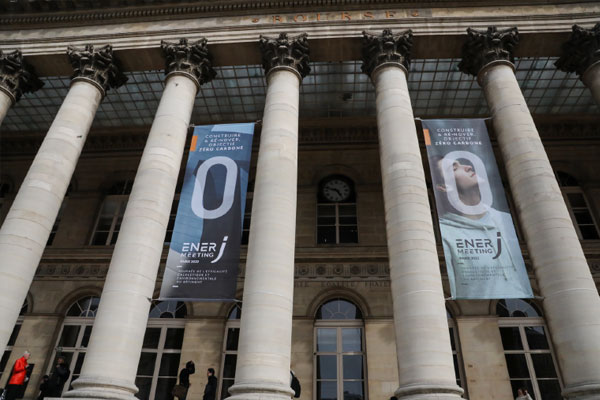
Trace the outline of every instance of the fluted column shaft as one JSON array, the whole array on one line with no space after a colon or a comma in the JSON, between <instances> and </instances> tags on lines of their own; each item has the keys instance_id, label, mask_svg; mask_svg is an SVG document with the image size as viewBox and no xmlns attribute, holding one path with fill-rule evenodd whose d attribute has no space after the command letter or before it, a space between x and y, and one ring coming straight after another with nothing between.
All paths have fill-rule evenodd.
<instances>
[{"instance_id":1,"label":"fluted column shaft","mask_svg":"<svg viewBox=\"0 0 600 400\"><path fill-rule=\"evenodd\" d=\"M125 212L107 275L80 377L73 384L74 389L66 394L67 398L126 399L133 400L136 392L135 380L156 279L161 259L165 237L196 94L203 79L189 72L176 69L167 76L165 87L145 146ZM194 52L194 46L188 46L185 39L178 44L162 44L169 63L169 48L181 54ZM205 51L206 42L204 39L195 45L201 51ZM179 55L175 62L183 60Z\"/></svg>"},{"instance_id":2,"label":"fluted column shaft","mask_svg":"<svg viewBox=\"0 0 600 400\"><path fill-rule=\"evenodd\" d=\"M587 87L589 88L596 103L600 108L600 61L599 61L589 67L582 76L582 80Z\"/></svg>"},{"instance_id":3,"label":"fluted column shaft","mask_svg":"<svg viewBox=\"0 0 600 400\"><path fill-rule=\"evenodd\" d=\"M55 220L61 205L97 109L102 99L102 94L97 86L86 81L74 81L71 86L19 190L0 231L0 350L4 351L34 276Z\"/></svg>"},{"instance_id":4,"label":"fluted column shaft","mask_svg":"<svg viewBox=\"0 0 600 400\"><path fill-rule=\"evenodd\" d=\"M543 305L564 384L563 395L570 399L597 399L600 395L600 347L597 342L600 337L600 299L567 208L546 153L515 76L512 65L500 62L485 66L479 74L479 81L483 89L492 115L494 128L506 169L512 194L517 207L541 294L544 298Z\"/></svg>"},{"instance_id":5,"label":"fluted column shaft","mask_svg":"<svg viewBox=\"0 0 600 400\"><path fill-rule=\"evenodd\" d=\"M298 143L299 89L302 76L296 67L277 65L267 65L267 89L255 183L250 232L243 295L243 307L234 386L228 391L233 395L228 399L284 399L289 400L293 393L290 387L290 370L294 276L294 262L296 219ZM264 58L266 45L275 52L284 49L288 55L295 48L306 43L305 34L294 41L289 39L283 33L279 38L281 46L277 46L275 39L260 39ZM303 65L308 69L307 53Z\"/></svg>"},{"instance_id":6,"label":"fluted column shaft","mask_svg":"<svg viewBox=\"0 0 600 400\"><path fill-rule=\"evenodd\" d=\"M238 350L235 386L229 391L235 395L229 399L289 399L291 391L289 387L294 279L294 260L297 184L297 166L299 87L300 81L296 73L285 70L273 71L269 76L260 142L259 156L255 181L252 216L244 285L241 331ZM261 398L260 391L268 392Z\"/></svg>"},{"instance_id":7,"label":"fluted column shaft","mask_svg":"<svg viewBox=\"0 0 600 400\"><path fill-rule=\"evenodd\" d=\"M436 399L460 399L460 389L456 386L454 368L440 270L422 161L408 89L405 71L397 66L382 66L372 76L375 85L380 157L385 209L386 225L399 377L399 388L396 392L397 398L428 399L435 393Z\"/></svg>"},{"instance_id":8,"label":"fluted column shaft","mask_svg":"<svg viewBox=\"0 0 600 400\"><path fill-rule=\"evenodd\" d=\"M399 387L394 394L400 399L459 399L463 391L456 384L453 360L440 269L426 184L416 128L407 83L407 71L413 34L409 31L396 35L385 29L381 35L372 35L365 33L363 51L363 71L370 75L375 87L380 159L384 200L388 249L399 379Z\"/></svg>"}]
</instances>

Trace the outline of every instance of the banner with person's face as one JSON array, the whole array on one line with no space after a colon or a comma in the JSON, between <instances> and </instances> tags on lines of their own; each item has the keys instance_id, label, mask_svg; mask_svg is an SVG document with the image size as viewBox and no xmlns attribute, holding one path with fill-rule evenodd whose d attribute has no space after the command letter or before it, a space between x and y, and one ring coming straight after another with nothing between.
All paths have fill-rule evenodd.
<instances>
[{"instance_id":1,"label":"banner with person's face","mask_svg":"<svg viewBox=\"0 0 600 400\"><path fill-rule=\"evenodd\" d=\"M236 124L197 126L194 130L173 232L160 294L160 300L233 301L235 297L246 194L248 181L254 124Z\"/></svg>"},{"instance_id":2,"label":"banner with person's face","mask_svg":"<svg viewBox=\"0 0 600 400\"><path fill-rule=\"evenodd\" d=\"M436 203L447 270L453 299L482 299L531 298L533 295L503 187L484 120L480 119L462 120L422 120L423 128Z\"/></svg>"}]
</instances>

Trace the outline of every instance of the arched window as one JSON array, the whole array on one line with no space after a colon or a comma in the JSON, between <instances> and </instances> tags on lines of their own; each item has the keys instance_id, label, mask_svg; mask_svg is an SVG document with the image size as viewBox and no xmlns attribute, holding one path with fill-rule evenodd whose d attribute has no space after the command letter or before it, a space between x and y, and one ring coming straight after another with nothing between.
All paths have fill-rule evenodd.
<instances>
[{"instance_id":1,"label":"arched window","mask_svg":"<svg viewBox=\"0 0 600 400\"><path fill-rule=\"evenodd\" d=\"M498 301L496 312L499 317L499 326L510 380L515 397L519 388L526 387L533 398L539 400L561 400L561 385L552 353L552 347L546 326L540 310L534 303L519 299L507 299Z\"/></svg>"},{"instance_id":2,"label":"arched window","mask_svg":"<svg viewBox=\"0 0 600 400\"><path fill-rule=\"evenodd\" d=\"M153 301L149 315L149 319L144 337L143 346L136 378L136 385L140 391L135 395L140 399L146 400L153 399L172 399L171 392L177 380L179 366L184 335L185 323L184 319L187 314L187 308L184 302L170 301Z\"/></svg>"},{"instance_id":3,"label":"arched window","mask_svg":"<svg viewBox=\"0 0 600 400\"><path fill-rule=\"evenodd\" d=\"M339 175L332 175L322 180L319 185L317 201L317 244L324 244L358 243L357 213L356 204L356 196L354 188L354 183L347 177Z\"/></svg>"},{"instance_id":4,"label":"arched window","mask_svg":"<svg viewBox=\"0 0 600 400\"><path fill-rule=\"evenodd\" d=\"M68 309L53 353L53 362L48 365L48 369L46 373L50 374L57 361L57 357L63 357L69 368L72 373L64 387L63 393L69 390L72 381L78 378L83 364L92 329L93 322L100 302L100 298L96 296L87 296L81 298L73 303Z\"/></svg>"},{"instance_id":5,"label":"arched window","mask_svg":"<svg viewBox=\"0 0 600 400\"><path fill-rule=\"evenodd\" d=\"M600 239L599 231L589 207L587 200L577 180L572 176L561 171L556 171L556 177L561 189L565 202L567 205L572 220L580 240L596 239Z\"/></svg>"},{"instance_id":6,"label":"arched window","mask_svg":"<svg viewBox=\"0 0 600 400\"><path fill-rule=\"evenodd\" d=\"M447 314L449 330L451 345L453 356L454 365L456 380L457 385L461 386L466 391L466 381L464 377L464 367L463 365L458 336L454 319L451 313L447 310Z\"/></svg>"},{"instance_id":7,"label":"arched window","mask_svg":"<svg viewBox=\"0 0 600 400\"><path fill-rule=\"evenodd\" d=\"M364 324L361 311L355 304L345 299L338 298L327 301L318 309L315 322L314 337L315 348L314 353L315 392L317 400L344 399L360 400L367 399L367 394L365 389L366 375L366 356L364 350Z\"/></svg>"},{"instance_id":8,"label":"arched window","mask_svg":"<svg viewBox=\"0 0 600 400\"><path fill-rule=\"evenodd\" d=\"M19 317L14 327L4 352L0 360L0 379L4 373L10 374L10 370L4 371L6 367L22 325L23 321L23 315L28 312L29 308L29 304L27 298L23 304L23 305L19 314Z\"/></svg>"},{"instance_id":9,"label":"arched window","mask_svg":"<svg viewBox=\"0 0 600 400\"><path fill-rule=\"evenodd\" d=\"M228 317L225 328L226 333L222 351L220 375L221 383L218 398L223 399L229 397L228 390L234 383L240 328L240 321L242 310L241 303L236 303L230 311Z\"/></svg>"},{"instance_id":10,"label":"arched window","mask_svg":"<svg viewBox=\"0 0 600 400\"><path fill-rule=\"evenodd\" d=\"M117 183L108 190L107 195L104 199L96 222L90 242L91 245L112 245L116 243L122 220L125 210L129 195L131 191L133 183L133 179L128 179Z\"/></svg>"},{"instance_id":11,"label":"arched window","mask_svg":"<svg viewBox=\"0 0 600 400\"><path fill-rule=\"evenodd\" d=\"M139 391L135 396L141 399L171 399L171 390L177 378L184 332L184 318L187 313L185 303L173 301L159 302L154 301L151 307L139 365L136 380ZM91 335L94 320L101 299L96 296L86 296L73 303L68 309L53 355L53 362L49 365L46 373L50 374L59 356L64 358L72 373L65 385L63 393L71 389L71 382L79 377Z\"/></svg>"}]
</instances>

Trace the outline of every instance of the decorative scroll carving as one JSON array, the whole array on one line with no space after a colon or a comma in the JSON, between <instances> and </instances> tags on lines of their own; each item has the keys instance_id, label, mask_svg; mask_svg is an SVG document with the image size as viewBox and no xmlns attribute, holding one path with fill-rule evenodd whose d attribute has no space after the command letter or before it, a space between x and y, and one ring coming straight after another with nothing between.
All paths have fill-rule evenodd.
<instances>
[{"instance_id":1,"label":"decorative scroll carving","mask_svg":"<svg viewBox=\"0 0 600 400\"><path fill-rule=\"evenodd\" d=\"M560 70L567 72L576 72L581 79L587 69L593 64L600 61L600 23L597 23L592 29L586 29L574 24L572 28L572 33L568 41L562 45L563 55L556 61L555 66Z\"/></svg>"},{"instance_id":2,"label":"decorative scroll carving","mask_svg":"<svg viewBox=\"0 0 600 400\"><path fill-rule=\"evenodd\" d=\"M103 96L110 88L117 88L124 84L128 79L121 71L118 61L113 55L112 45L106 45L95 50L94 45L86 45L83 49L72 46L68 47L67 54L74 71L72 78L73 80L82 79L94 81L103 92Z\"/></svg>"},{"instance_id":3,"label":"decorative scroll carving","mask_svg":"<svg viewBox=\"0 0 600 400\"><path fill-rule=\"evenodd\" d=\"M413 38L412 31L408 30L394 35L390 29L384 29L381 35L374 35L367 32L363 32L363 41L362 56L363 62L361 71L370 76L377 67L386 63L402 64L408 72L410 64L411 51L413 43Z\"/></svg>"},{"instance_id":4,"label":"decorative scroll carving","mask_svg":"<svg viewBox=\"0 0 600 400\"><path fill-rule=\"evenodd\" d=\"M169 42L162 40L161 47L166 60L165 73L167 75L174 72L182 72L194 77L199 85L209 82L216 76L216 72L212 66L212 58L209 53L207 45L207 39L202 38L192 43L188 43L188 39L182 38L176 43Z\"/></svg>"},{"instance_id":5,"label":"decorative scroll carving","mask_svg":"<svg viewBox=\"0 0 600 400\"><path fill-rule=\"evenodd\" d=\"M310 72L309 61L309 50L307 34L301 34L295 37L288 37L288 33L280 33L279 37L273 38L266 37L261 35L259 43L262 55L263 65L266 75L274 68L283 67L291 68L297 71L303 79Z\"/></svg>"},{"instance_id":6,"label":"decorative scroll carving","mask_svg":"<svg viewBox=\"0 0 600 400\"><path fill-rule=\"evenodd\" d=\"M13 102L17 102L21 97L23 93L31 93L36 91L41 88L44 84L36 75L34 69L24 61L21 51L17 50L10 52L3 52L0 49L0 89L2 89L12 98Z\"/></svg>"},{"instance_id":7,"label":"decorative scroll carving","mask_svg":"<svg viewBox=\"0 0 600 400\"><path fill-rule=\"evenodd\" d=\"M462 50L462 59L458 67L464 73L477 76L483 67L495 61L507 61L514 64L514 51L519 41L518 31L516 27L500 30L493 26L488 28L485 32L476 30L471 28L467 29L468 36Z\"/></svg>"}]
</instances>

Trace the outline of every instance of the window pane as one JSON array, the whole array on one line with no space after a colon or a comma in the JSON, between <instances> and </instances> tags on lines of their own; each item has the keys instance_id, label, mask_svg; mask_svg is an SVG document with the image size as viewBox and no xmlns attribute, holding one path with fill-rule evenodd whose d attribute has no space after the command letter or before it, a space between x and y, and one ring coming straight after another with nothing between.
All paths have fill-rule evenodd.
<instances>
[{"instance_id":1,"label":"window pane","mask_svg":"<svg viewBox=\"0 0 600 400\"><path fill-rule=\"evenodd\" d=\"M579 226L582 236L583 239L588 240L598 239L600 238L598 234L598 232L595 226L596 225L588 225L586 226Z\"/></svg>"},{"instance_id":2,"label":"window pane","mask_svg":"<svg viewBox=\"0 0 600 400\"><path fill-rule=\"evenodd\" d=\"M60 340L59 339L58 347L75 347L79 332L81 327L78 325L65 325L62 332Z\"/></svg>"},{"instance_id":3,"label":"window pane","mask_svg":"<svg viewBox=\"0 0 600 400\"><path fill-rule=\"evenodd\" d=\"M505 354L508 370L510 378L529 378L529 374L524 354Z\"/></svg>"},{"instance_id":4,"label":"window pane","mask_svg":"<svg viewBox=\"0 0 600 400\"><path fill-rule=\"evenodd\" d=\"M81 343L81 347L86 348L88 345L91 334L92 328L91 324L87 326L85 326L84 331L83 337Z\"/></svg>"},{"instance_id":5,"label":"window pane","mask_svg":"<svg viewBox=\"0 0 600 400\"><path fill-rule=\"evenodd\" d=\"M81 371L81 367L82 367L85 356L86 353L82 352L80 353L79 353L73 370L73 374L75 375L79 375Z\"/></svg>"},{"instance_id":6,"label":"window pane","mask_svg":"<svg viewBox=\"0 0 600 400\"><path fill-rule=\"evenodd\" d=\"M553 362L552 357L550 353L543 353L541 354L531 354L535 372L537 378L555 378L557 377Z\"/></svg>"},{"instance_id":7,"label":"window pane","mask_svg":"<svg viewBox=\"0 0 600 400\"><path fill-rule=\"evenodd\" d=\"M544 329L542 326L535 326L533 327L525 327L525 331L529 348L533 350L544 349L549 349L549 346L546 337Z\"/></svg>"},{"instance_id":8,"label":"window pane","mask_svg":"<svg viewBox=\"0 0 600 400\"><path fill-rule=\"evenodd\" d=\"M337 400L337 382L328 382L318 381L317 384L317 400Z\"/></svg>"},{"instance_id":9,"label":"window pane","mask_svg":"<svg viewBox=\"0 0 600 400\"><path fill-rule=\"evenodd\" d=\"M356 215L356 207L353 203L352 205L339 205L339 215L342 216L351 216Z\"/></svg>"},{"instance_id":10,"label":"window pane","mask_svg":"<svg viewBox=\"0 0 600 400\"><path fill-rule=\"evenodd\" d=\"M171 394L173 387L176 383L177 378L159 378L157 383L156 390L155 399L167 400L171 400L174 398Z\"/></svg>"},{"instance_id":11,"label":"window pane","mask_svg":"<svg viewBox=\"0 0 600 400\"><path fill-rule=\"evenodd\" d=\"M567 195L569 202L571 206L576 208L581 207L587 207L587 205L584 198L582 193L568 193Z\"/></svg>"},{"instance_id":12,"label":"window pane","mask_svg":"<svg viewBox=\"0 0 600 400\"><path fill-rule=\"evenodd\" d=\"M518 389L522 388L526 388L531 397L535 400L534 391L533 392L533 387L530 380L525 379L523 380L511 380L511 383L513 394L515 398L517 397Z\"/></svg>"},{"instance_id":13,"label":"window pane","mask_svg":"<svg viewBox=\"0 0 600 400\"><path fill-rule=\"evenodd\" d=\"M240 328L229 328L228 331L227 335L226 350L229 350L234 351L238 349L239 335Z\"/></svg>"},{"instance_id":14,"label":"window pane","mask_svg":"<svg viewBox=\"0 0 600 400\"><path fill-rule=\"evenodd\" d=\"M317 379L337 379L337 357L334 355L317 355Z\"/></svg>"},{"instance_id":15,"label":"window pane","mask_svg":"<svg viewBox=\"0 0 600 400\"><path fill-rule=\"evenodd\" d=\"M349 381L344 381L343 386L343 400L360 400L364 399L363 382Z\"/></svg>"},{"instance_id":16,"label":"window pane","mask_svg":"<svg viewBox=\"0 0 600 400\"><path fill-rule=\"evenodd\" d=\"M0 377L6 367L7 363L11 353L11 350L6 350L8 351L5 351L1 359L0 360ZM10 373L10 371L7 371L7 373Z\"/></svg>"},{"instance_id":17,"label":"window pane","mask_svg":"<svg viewBox=\"0 0 600 400\"><path fill-rule=\"evenodd\" d=\"M538 384L541 394L541 398L544 400L561 400L563 399L561 395L561 389L558 380L538 380Z\"/></svg>"},{"instance_id":18,"label":"window pane","mask_svg":"<svg viewBox=\"0 0 600 400\"><path fill-rule=\"evenodd\" d=\"M335 244L336 242L336 231L335 227L318 227L317 238L317 242L320 244Z\"/></svg>"},{"instance_id":19,"label":"window pane","mask_svg":"<svg viewBox=\"0 0 600 400\"><path fill-rule=\"evenodd\" d=\"M15 343L21 328L21 323L17 323L14 327L8 342L7 345L8 346L14 346Z\"/></svg>"},{"instance_id":20,"label":"window pane","mask_svg":"<svg viewBox=\"0 0 600 400\"><path fill-rule=\"evenodd\" d=\"M156 353L142 352L138 366L137 375L147 375L152 376L154 373L155 364L156 360Z\"/></svg>"},{"instance_id":21,"label":"window pane","mask_svg":"<svg viewBox=\"0 0 600 400\"><path fill-rule=\"evenodd\" d=\"M363 360L362 355L343 355L343 379L364 379L363 368Z\"/></svg>"},{"instance_id":22,"label":"window pane","mask_svg":"<svg viewBox=\"0 0 600 400\"><path fill-rule=\"evenodd\" d=\"M591 215L588 211L584 209L585 210L580 210L574 211L575 218L578 224L585 224L585 225L589 224L593 224L593 221Z\"/></svg>"},{"instance_id":23,"label":"window pane","mask_svg":"<svg viewBox=\"0 0 600 400\"><path fill-rule=\"evenodd\" d=\"M221 398L222 400L225 399L231 395L228 392L229 387L230 387L234 384L234 380L232 379L224 379L222 383L221 394Z\"/></svg>"},{"instance_id":24,"label":"window pane","mask_svg":"<svg viewBox=\"0 0 600 400\"><path fill-rule=\"evenodd\" d=\"M317 224L321 226L325 225L334 226L335 224L335 217L318 217L317 220Z\"/></svg>"},{"instance_id":25,"label":"window pane","mask_svg":"<svg viewBox=\"0 0 600 400\"><path fill-rule=\"evenodd\" d=\"M143 342L143 348L154 349L158 348L160 338L161 328L147 328L145 334Z\"/></svg>"},{"instance_id":26,"label":"window pane","mask_svg":"<svg viewBox=\"0 0 600 400\"><path fill-rule=\"evenodd\" d=\"M228 354L225 356L225 360L223 372L223 378L232 378L232 380L235 376L235 373L237 357L235 354Z\"/></svg>"},{"instance_id":27,"label":"window pane","mask_svg":"<svg viewBox=\"0 0 600 400\"><path fill-rule=\"evenodd\" d=\"M108 238L108 232L96 232L93 237L91 245L105 245Z\"/></svg>"},{"instance_id":28,"label":"window pane","mask_svg":"<svg viewBox=\"0 0 600 400\"><path fill-rule=\"evenodd\" d=\"M455 340L454 336L454 332L452 327L449 328L449 333L451 344L451 348L452 350L456 350Z\"/></svg>"},{"instance_id":29,"label":"window pane","mask_svg":"<svg viewBox=\"0 0 600 400\"><path fill-rule=\"evenodd\" d=\"M455 354L453 354L453 361L454 363L455 377L458 382L460 379L459 369L458 356Z\"/></svg>"},{"instance_id":30,"label":"window pane","mask_svg":"<svg viewBox=\"0 0 600 400\"><path fill-rule=\"evenodd\" d=\"M335 216L335 205L318 205L317 212L318 216Z\"/></svg>"},{"instance_id":31,"label":"window pane","mask_svg":"<svg viewBox=\"0 0 600 400\"><path fill-rule=\"evenodd\" d=\"M342 328L342 352L358 352L362 351L362 332L361 328Z\"/></svg>"},{"instance_id":32,"label":"window pane","mask_svg":"<svg viewBox=\"0 0 600 400\"><path fill-rule=\"evenodd\" d=\"M519 350L523 349L523 347L520 335L519 328L517 327L501 327L500 330L501 337L504 350Z\"/></svg>"},{"instance_id":33,"label":"window pane","mask_svg":"<svg viewBox=\"0 0 600 400\"><path fill-rule=\"evenodd\" d=\"M135 383L139 390L137 394L135 396L140 399L143 400L150 400L150 394L152 382L152 378L145 378L137 377L135 381Z\"/></svg>"},{"instance_id":34,"label":"window pane","mask_svg":"<svg viewBox=\"0 0 600 400\"><path fill-rule=\"evenodd\" d=\"M340 243L358 243L358 234L356 226L340 226L339 231L340 239Z\"/></svg>"},{"instance_id":35,"label":"window pane","mask_svg":"<svg viewBox=\"0 0 600 400\"><path fill-rule=\"evenodd\" d=\"M339 221L340 224L345 225L355 225L357 224L357 220L355 216L340 216Z\"/></svg>"},{"instance_id":36,"label":"window pane","mask_svg":"<svg viewBox=\"0 0 600 400\"><path fill-rule=\"evenodd\" d=\"M159 371L159 376L178 376L178 370L180 358L181 353L164 353L161 359L161 363Z\"/></svg>"},{"instance_id":37,"label":"window pane","mask_svg":"<svg viewBox=\"0 0 600 400\"><path fill-rule=\"evenodd\" d=\"M184 333L184 328L168 328L165 340L165 344L164 349L181 349L183 341Z\"/></svg>"},{"instance_id":38,"label":"window pane","mask_svg":"<svg viewBox=\"0 0 600 400\"><path fill-rule=\"evenodd\" d=\"M329 329L319 328L317 331L317 352L337 352L337 336L336 329Z\"/></svg>"}]
</instances>

